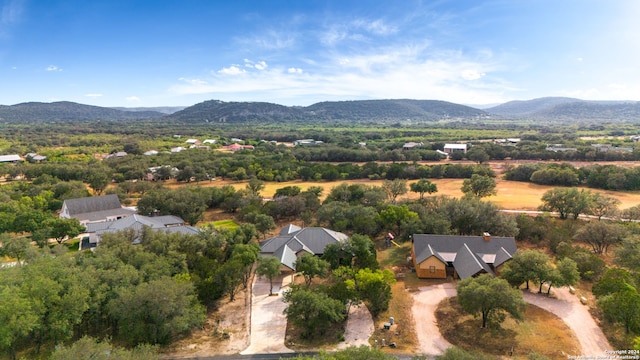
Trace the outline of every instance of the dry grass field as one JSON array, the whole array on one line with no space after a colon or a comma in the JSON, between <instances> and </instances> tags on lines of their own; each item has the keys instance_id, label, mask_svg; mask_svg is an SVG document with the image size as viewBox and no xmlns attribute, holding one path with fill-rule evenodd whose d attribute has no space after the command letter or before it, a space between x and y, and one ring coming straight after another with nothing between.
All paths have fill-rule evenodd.
<instances>
[{"instance_id":1,"label":"dry grass field","mask_svg":"<svg viewBox=\"0 0 640 360\"><path fill-rule=\"evenodd\" d=\"M523 321L516 321L509 316L499 327L480 329L481 320L467 314L462 311L455 298L449 298L441 302L436 311L436 315L440 329L444 337L452 344L468 350L480 350L486 353L501 356L513 355L508 358L527 359L529 354L534 352L552 359L565 359L571 354L580 354L580 344L567 325L558 317L538 307L528 304L525 309Z\"/></svg>"},{"instance_id":2,"label":"dry grass field","mask_svg":"<svg viewBox=\"0 0 640 360\"><path fill-rule=\"evenodd\" d=\"M501 208L511 210L536 210L541 203L541 198L544 193L555 187L522 182L508 181L497 179L497 195L485 199L495 203ZM362 184L372 186L381 186L384 180L348 180L328 182L324 181L318 182L308 181L271 182L265 183L265 187L260 194L265 198L272 198L276 190L288 186L299 186L303 191L312 186L319 186L323 188L323 197L329 193L332 188L342 183L355 184ZM463 179L429 179L438 187L438 192L432 195L444 195L454 197L459 197L463 195L461 190ZM621 201L620 209L625 209L640 204L640 192L618 192L584 188L593 192L603 193L618 199ZM189 186L218 187L230 185L237 189L245 189L248 181L215 180L217 181L185 184L180 184L173 181L167 181L164 185L170 187ZM397 199L419 199L418 193L409 192ZM416 180L407 182L410 184Z\"/></svg>"}]
</instances>

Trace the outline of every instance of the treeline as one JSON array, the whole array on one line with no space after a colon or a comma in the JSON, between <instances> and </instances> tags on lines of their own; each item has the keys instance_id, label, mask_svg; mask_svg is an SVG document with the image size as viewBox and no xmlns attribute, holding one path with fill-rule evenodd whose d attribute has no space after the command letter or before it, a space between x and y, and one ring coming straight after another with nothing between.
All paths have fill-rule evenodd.
<instances>
[{"instance_id":1,"label":"treeline","mask_svg":"<svg viewBox=\"0 0 640 360\"><path fill-rule=\"evenodd\" d=\"M557 164L545 164L540 163L520 165L509 169L504 174L506 180L530 182L542 185L563 186L571 186L586 185L587 187L607 190L626 191L631 191L640 190L640 168L636 167L629 168L613 165L600 165L596 164L579 168L567 163Z\"/></svg>"},{"instance_id":2,"label":"treeline","mask_svg":"<svg viewBox=\"0 0 640 360\"><path fill-rule=\"evenodd\" d=\"M18 354L33 356L47 347L88 335L99 338L111 338L119 343L134 346L141 344L167 344L188 331L204 323L206 307L224 295L233 296L239 287L247 287L252 265L258 257L259 247L250 241L256 233L251 226L232 231L204 231L201 236L170 234L145 229L141 232L127 231L104 235L101 245L94 252L66 253L64 245L39 251L26 244L21 249L28 265L18 265L2 270L0 281L2 304L0 308L0 332L3 336L0 346L0 352L14 356ZM16 251L15 238L4 237L2 249ZM133 245L134 238L139 244Z\"/></svg>"}]
</instances>

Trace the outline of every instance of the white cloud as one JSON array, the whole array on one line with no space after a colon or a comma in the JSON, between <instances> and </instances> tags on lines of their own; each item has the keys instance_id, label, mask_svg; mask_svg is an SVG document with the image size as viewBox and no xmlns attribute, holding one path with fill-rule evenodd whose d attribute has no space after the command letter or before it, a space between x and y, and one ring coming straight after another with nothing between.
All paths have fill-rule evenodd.
<instances>
[{"instance_id":1,"label":"white cloud","mask_svg":"<svg viewBox=\"0 0 640 360\"><path fill-rule=\"evenodd\" d=\"M104 94L94 93L89 93L84 95L85 97L96 98L104 96L102 95Z\"/></svg>"},{"instance_id":2,"label":"white cloud","mask_svg":"<svg viewBox=\"0 0 640 360\"><path fill-rule=\"evenodd\" d=\"M265 61L261 61L257 63L253 66L258 70L265 70L268 66L266 62Z\"/></svg>"},{"instance_id":3,"label":"white cloud","mask_svg":"<svg viewBox=\"0 0 640 360\"><path fill-rule=\"evenodd\" d=\"M287 69L287 72L290 74L302 74L303 72L304 71L300 68L291 67Z\"/></svg>"},{"instance_id":4,"label":"white cloud","mask_svg":"<svg viewBox=\"0 0 640 360\"><path fill-rule=\"evenodd\" d=\"M398 32L397 27L388 25L382 20L378 19L373 21L362 20L358 20L353 23L355 27L364 29L372 34L384 36L394 34Z\"/></svg>"},{"instance_id":5,"label":"white cloud","mask_svg":"<svg viewBox=\"0 0 640 360\"><path fill-rule=\"evenodd\" d=\"M231 66L226 68L222 68L222 69L217 71L218 73L228 75L239 75L247 72L243 69L238 66L240 65L233 65Z\"/></svg>"},{"instance_id":6,"label":"white cloud","mask_svg":"<svg viewBox=\"0 0 640 360\"><path fill-rule=\"evenodd\" d=\"M478 71L479 70L473 69L466 69L461 72L461 77L466 80L476 80L481 78L486 75L485 74Z\"/></svg>"},{"instance_id":7,"label":"white cloud","mask_svg":"<svg viewBox=\"0 0 640 360\"><path fill-rule=\"evenodd\" d=\"M139 97L135 96L129 96L124 99L128 102L139 102L142 100Z\"/></svg>"},{"instance_id":8,"label":"white cloud","mask_svg":"<svg viewBox=\"0 0 640 360\"><path fill-rule=\"evenodd\" d=\"M62 69L57 66L53 65L49 65L45 70L49 72L59 72L63 71Z\"/></svg>"}]
</instances>

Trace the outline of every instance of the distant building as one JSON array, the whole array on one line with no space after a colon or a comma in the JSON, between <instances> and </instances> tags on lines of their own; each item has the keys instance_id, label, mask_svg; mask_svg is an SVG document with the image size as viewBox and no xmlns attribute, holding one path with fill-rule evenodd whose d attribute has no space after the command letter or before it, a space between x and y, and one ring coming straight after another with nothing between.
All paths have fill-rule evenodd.
<instances>
[{"instance_id":1,"label":"distant building","mask_svg":"<svg viewBox=\"0 0 640 360\"><path fill-rule=\"evenodd\" d=\"M323 141L319 141L312 139L302 139L294 141L294 146L310 146L322 144L324 143Z\"/></svg>"},{"instance_id":2,"label":"distant building","mask_svg":"<svg viewBox=\"0 0 640 360\"><path fill-rule=\"evenodd\" d=\"M144 155L148 156L157 155L158 153L158 151L154 150L149 150L144 153Z\"/></svg>"},{"instance_id":3,"label":"distant building","mask_svg":"<svg viewBox=\"0 0 640 360\"><path fill-rule=\"evenodd\" d=\"M409 150L413 149L417 147L421 147L425 144L422 142L408 142L403 145L403 150Z\"/></svg>"},{"instance_id":4,"label":"distant building","mask_svg":"<svg viewBox=\"0 0 640 360\"><path fill-rule=\"evenodd\" d=\"M11 155L0 155L0 162L7 162L16 163L24 160L17 154L13 155L14 154Z\"/></svg>"},{"instance_id":5,"label":"distant building","mask_svg":"<svg viewBox=\"0 0 640 360\"><path fill-rule=\"evenodd\" d=\"M548 144L546 148L547 151L558 152L572 152L577 151L577 148L565 147L561 144Z\"/></svg>"},{"instance_id":6,"label":"distant building","mask_svg":"<svg viewBox=\"0 0 640 360\"><path fill-rule=\"evenodd\" d=\"M450 154L457 152L459 152L466 153L468 149L467 144L445 144L444 149L443 149L445 153Z\"/></svg>"}]
</instances>

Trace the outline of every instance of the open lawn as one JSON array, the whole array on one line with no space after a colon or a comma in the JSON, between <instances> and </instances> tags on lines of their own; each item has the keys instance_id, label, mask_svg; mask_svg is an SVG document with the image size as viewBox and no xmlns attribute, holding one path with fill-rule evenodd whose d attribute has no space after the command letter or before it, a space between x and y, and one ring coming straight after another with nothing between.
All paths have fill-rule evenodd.
<instances>
[{"instance_id":1,"label":"open lawn","mask_svg":"<svg viewBox=\"0 0 640 360\"><path fill-rule=\"evenodd\" d=\"M551 359L566 359L568 355L580 354L580 344L566 324L558 317L536 306L528 304L524 314L525 320L518 322L509 317L498 327L484 329L480 328L481 319L477 319L463 312L459 306L455 297L443 300L436 311L437 320L441 332L448 342L461 348L472 351L479 350L492 355L505 356L512 354L514 359L527 359L530 353L535 353L546 356Z\"/></svg>"}]
</instances>

